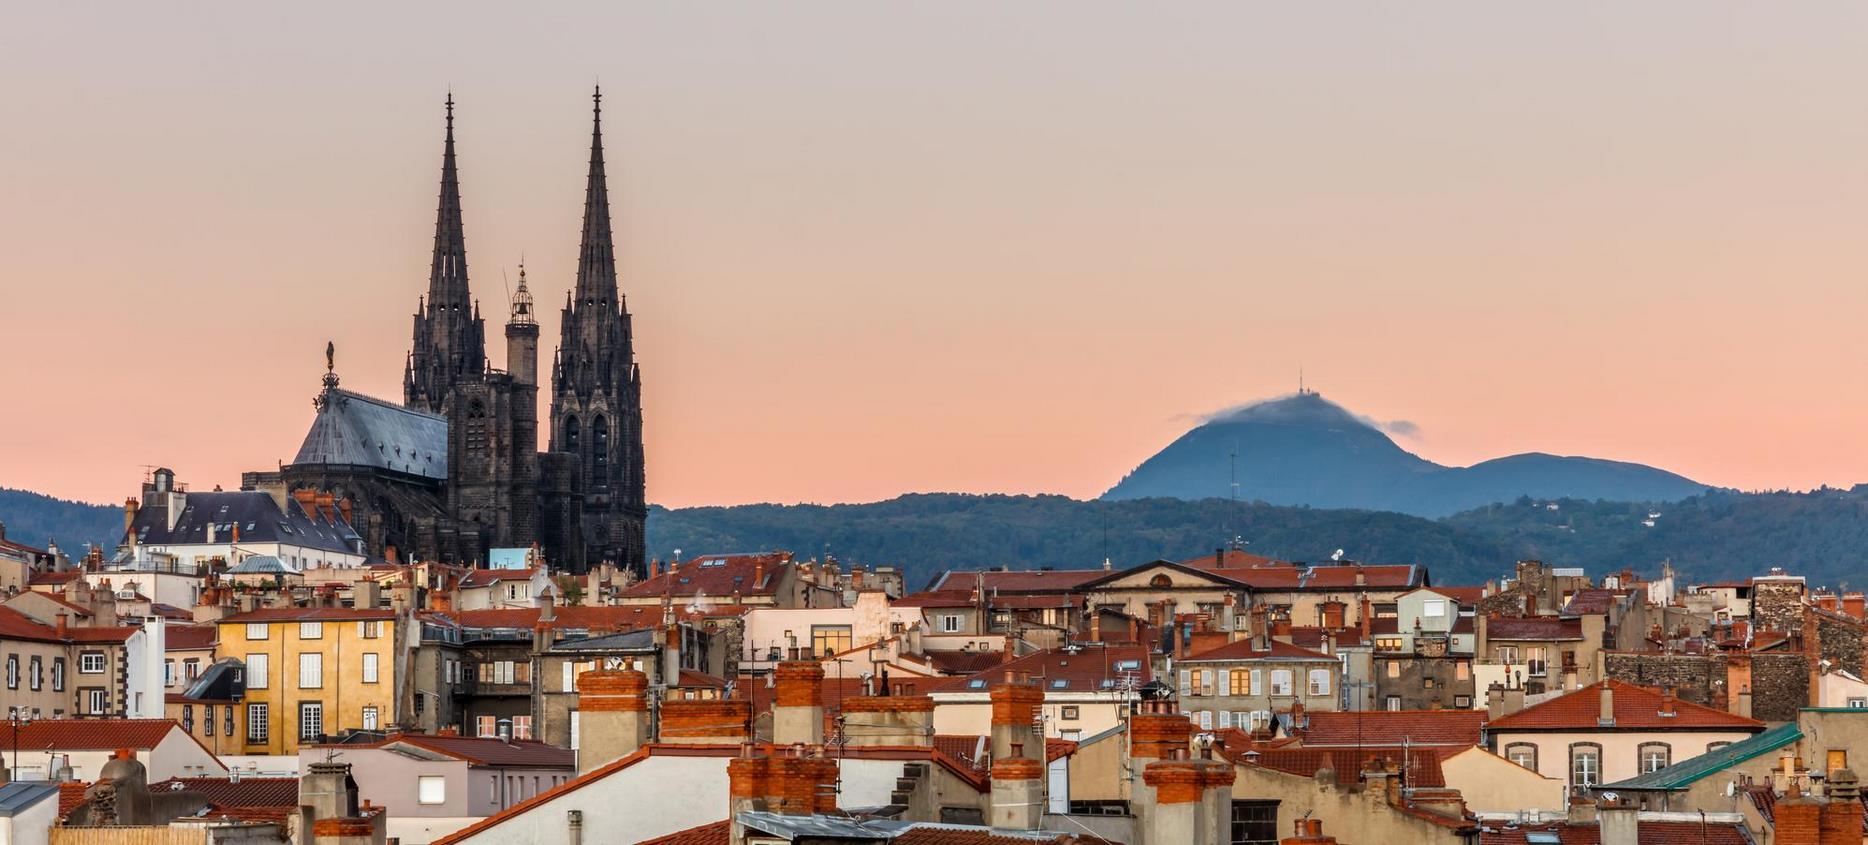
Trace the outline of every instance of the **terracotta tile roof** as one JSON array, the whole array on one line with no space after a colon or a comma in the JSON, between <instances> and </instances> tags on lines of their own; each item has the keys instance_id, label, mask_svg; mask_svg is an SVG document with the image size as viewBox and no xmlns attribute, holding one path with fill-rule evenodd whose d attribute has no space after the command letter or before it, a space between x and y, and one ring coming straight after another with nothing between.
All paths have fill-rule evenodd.
<instances>
[{"instance_id":1,"label":"terracotta tile roof","mask_svg":"<svg viewBox=\"0 0 1868 845\"><path fill-rule=\"evenodd\" d=\"M974 603L971 590L932 590L907 595L892 601L891 605L895 607L914 607L935 608L972 607Z\"/></svg>"},{"instance_id":2,"label":"terracotta tile roof","mask_svg":"<svg viewBox=\"0 0 1868 845\"><path fill-rule=\"evenodd\" d=\"M745 554L708 555L697 557L683 563L671 565L668 571L627 588L622 595L633 597L649 597L667 595L686 597L702 593L708 596L723 599L737 593L743 595L770 595L776 591L784 568L794 565L791 552L776 551Z\"/></svg>"},{"instance_id":3,"label":"terracotta tile roof","mask_svg":"<svg viewBox=\"0 0 1868 845\"><path fill-rule=\"evenodd\" d=\"M293 777L243 777L237 782L225 777L180 777L148 784L148 790L156 793L173 791L179 783L181 789L199 792L209 801L219 807L295 809L299 803L299 781Z\"/></svg>"},{"instance_id":4,"label":"terracotta tile roof","mask_svg":"<svg viewBox=\"0 0 1868 845\"><path fill-rule=\"evenodd\" d=\"M1293 643L1304 648L1321 649L1326 629L1314 626L1292 627L1290 636ZM1354 647L1362 644L1361 631L1355 627L1349 627L1335 632L1336 644L1341 647Z\"/></svg>"},{"instance_id":5,"label":"terracotta tile roof","mask_svg":"<svg viewBox=\"0 0 1868 845\"><path fill-rule=\"evenodd\" d=\"M43 624L9 607L0 606L0 639L7 639L46 642L59 642L54 627Z\"/></svg>"},{"instance_id":6,"label":"terracotta tile roof","mask_svg":"<svg viewBox=\"0 0 1868 845\"><path fill-rule=\"evenodd\" d=\"M723 689L726 684L725 680L716 676L690 669L680 669L677 686L684 688L704 688Z\"/></svg>"},{"instance_id":7,"label":"terracotta tile roof","mask_svg":"<svg viewBox=\"0 0 1868 845\"><path fill-rule=\"evenodd\" d=\"M303 607L268 607L231 615L219 620L221 624L259 622L326 621L369 620L390 620L395 618L395 610L388 608Z\"/></svg>"},{"instance_id":8,"label":"terracotta tile roof","mask_svg":"<svg viewBox=\"0 0 1868 845\"><path fill-rule=\"evenodd\" d=\"M933 738L934 747L944 754L970 766L977 771L984 769L983 762L976 754L984 737L976 735L946 734L936 734ZM1080 743L1074 741L1055 738L1045 738L1046 762L1053 762L1074 753ZM989 754L990 740L985 743Z\"/></svg>"},{"instance_id":9,"label":"terracotta tile roof","mask_svg":"<svg viewBox=\"0 0 1868 845\"><path fill-rule=\"evenodd\" d=\"M724 819L663 836L642 841L637 845L724 845L730 841L731 833L731 822Z\"/></svg>"},{"instance_id":10,"label":"terracotta tile roof","mask_svg":"<svg viewBox=\"0 0 1868 845\"><path fill-rule=\"evenodd\" d=\"M1004 660L1002 652L994 651L932 651L927 653L928 661L940 672L950 675L968 675L983 671L999 664Z\"/></svg>"},{"instance_id":11,"label":"terracotta tile roof","mask_svg":"<svg viewBox=\"0 0 1868 845\"><path fill-rule=\"evenodd\" d=\"M42 719L31 723L18 733L18 747L24 751L45 751L94 750L113 751L121 748L152 749L172 730L180 729L175 721L167 719ZM14 726L0 721L0 744L10 749L14 744Z\"/></svg>"},{"instance_id":12,"label":"terracotta tile roof","mask_svg":"<svg viewBox=\"0 0 1868 845\"><path fill-rule=\"evenodd\" d=\"M1659 716L1662 691L1609 679L1492 721L1488 729L1494 732L1505 730L1587 730L1724 729L1757 732L1765 727L1761 722L1682 700L1675 700L1675 716ZM1603 728L1598 725L1600 691L1605 683L1612 689L1615 723L1612 728Z\"/></svg>"},{"instance_id":13,"label":"terracotta tile roof","mask_svg":"<svg viewBox=\"0 0 1868 845\"><path fill-rule=\"evenodd\" d=\"M554 607L553 625L557 628L592 632L608 630L629 631L659 627L664 619L660 605L580 606ZM446 612L432 611L421 614L425 620L454 624L466 628L531 630L539 620L541 608L504 608ZM677 616L684 618L739 616L751 608L741 605L717 605L700 614L691 613L677 606Z\"/></svg>"},{"instance_id":14,"label":"terracotta tile roof","mask_svg":"<svg viewBox=\"0 0 1868 845\"><path fill-rule=\"evenodd\" d=\"M1487 619L1487 640L1579 641L1583 639L1581 620L1572 618L1544 617L1500 617Z\"/></svg>"},{"instance_id":15,"label":"terracotta tile roof","mask_svg":"<svg viewBox=\"0 0 1868 845\"><path fill-rule=\"evenodd\" d=\"M1223 569L1280 566L1293 566L1288 562L1239 550L1228 549L1220 553L1179 561L1181 565L1201 569Z\"/></svg>"},{"instance_id":16,"label":"terracotta tile roof","mask_svg":"<svg viewBox=\"0 0 1868 845\"><path fill-rule=\"evenodd\" d=\"M168 604L160 602L152 602L150 609L150 614L185 623L192 621L194 617L190 611Z\"/></svg>"},{"instance_id":17,"label":"terracotta tile roof","mask_svg":"<svg viewBox=\"0 0 1868 845\"><path fill-rule=\"evenodd\" d=\"M1481 584L1480 586L1433 586L1433 590L1456 600L1465 605L1475 605L1485 597L1484 592L1486 588Z\"/></svg>"},{"instance_id":18,"label":"terracotta tile roof","mask_svg":"<svg viewBox=\"0 0 1868 845\"><path fill-rule=\"evenodd\" d=\"M1048 692L1083 692L1107 689L1127 681L1136 687L1152 680L1148 648L1138 645L1109 645L1100 647L1086 647L1074 654L1059 649L1037 652L968 676L943 680L927 690L934 693L982 692L1003 681L1006 672L1026 673L1033 683L1039 684ZM1120 668L1119 664L1129 664L1131 668Z\"/></svg>"},{"instance_id":19,"label":"terracotta tile roof","mask_svg":"<svg viewBox=\"0 0 1868 845\"><path fill-rule=\"evenodd\" d=\"M74 643L122 643L141 630L138 626L83 626L67 628L66 641Z\"/></svg>"},{"instance_id":20,"label":"terracotta tile roof","mask_svg":"<svg viewBox=\"0 0 1868 845\"><path fill-rule=\"evenodd\" d=\"M85 801L84 795L91 783L79 781L69 781L59 783L59 791L58 818L63 819Z\"/></svg>"},{"instance_id":21,"label":"terracotta tile roof","mask_svg":"<svg viewBox=\"0 0 1868 845\"><path fill-rule=\"evenodd\" d=\"M1313 566L1273 564L1264 566L1209 569L1212 573L1245 583L1255 590L1274 591L1337 591L1357 589L1400 590L1422 586L1425 582L1425 571L1413 565L1330 564ZM1359 572L1366 582L1361 586L1355 582Z\"/></svg>"},{"instance_id":22,"label":"terracotta tile roof","mask_svg":"<svg viewBox=\"0 0 1868 845\"><path fill-rule=\"evenodd\" d=\"M52 585L62 585L82 577L82 571L75 569L59 572L34 572L29 581L29 586Z\"/></svg>"},{"instance_id":23,"label":"terracotta tile roof","mask_svg":"<svg viewBox=\"0 0 1868 845\"><path fill-rule=\"evenodd\" d=\"M1607 613L1616 600L1629 591L1603 588L1593 588L1577 591L1561 610L1561 615L1572 616Z\"/></svg>"},{"instance_id":24,"label":"terracotta tile roof","mask_svg":"<svg viewBox=\"0 0 1868 845\"><path fill-rule=\"evenodd\" d=\"M340 750L347 748L382 748L399 744L405 744L459 759L476 766L503 767L569 768L575 767L575 751L532 740L515 740L508 742L490 737L445 736L428 734L392 734L381 741L365 745L353 744L337 744L329 746Z\"/></svg>"},{"instance_id":25,"label":"terracotta tile roof","mask_svg":"<svg viewBox=\"0 0 1868 845\"><path fill-rule=\"evenodd\" d=\"M201 625L167 625L164 630L165 648L169 650L200 650L211 649L216 645L218 636L218 626L209 624Z\"/></svg>"},{"instance_id":26,"label":"terracotta tile roof","mask_svg":"<svg viewBox=\"0 0 1868 845\"><path fill-rule=\"evenodd\" d=\"M536 568L526 568L524 569L473 569L463 578L460 584L461 588L472 588L489 586L502 581L529 581L536 573Z\"/></svg>"},{"instance_id":27,"label":"terracotta tile roof","mask_svg":"<svg viewBox=\"0 0 1868 845\"><path fill-rule=\"evenodd\" d=\"M1336 662L1336 658L1310 649L1276 640L1270 641L1268 650L1257 650L1252 639L1247 638L1222 645L1218 647L1183 657L1179 662L1266 660L1283 660Z\"/></svg>"},{"instance_id":28,"label":"terracotta tile roof","mask_svg":"<svg viewBox=\"0 0 1868 845\"><path fill-rule=\"evenodd\" d=\"M1376 742L1393 745L1433 746L1463 749L1479 744L1487 716L1486 710L1435 710L1311 712L1306 714L1308 723L1301 736L1306 748L1367 746Z\"/></svg>"},{"instance_id":29,"label":"terracotta tile roof","mask_svg":"<svg viewBox=\"0 0 1868 845\"><path fill-rule=\"evenodd\" d=\"M1100 569L1083 569L1079 570L1057 570L975 571L947 570L928 589L932 591L960 590L969 591L978 583L989 594L996 590L1002 595L1018 593L1026 594L1070 592L1080 585L1113 573Z\"/></svg>"},{"instance_id":30,"label":"terracotta tile roof","mask_svg":"<svg viewBox=\"0 0 1868 845\"><path fill-rule=\"evenodd\" d=\"M990 608L1011 610L1030 609L1065 608L1077 606L1080 600L1076 595L1066 594L1005 595L988 596L987 604Z\"/></svg>"},{"instance_id":31,"label":"terracotta tile roof","mask_svg":"<svg viewBox=\"0 0 1868 845\"><path fill-rule=\"evenodd\" d=\"M1751 845L1751 839L1741 827L1734 823L1712 823L1661 821L1638 821L1637 833L1639 845ZM1479 845L1529 845L1532 833L1554 833L1561 845L1601 845L1599 825L1561 822L1507 826L1499 822L1489 822L1480 830Z\"/></svg>"},{"instance_id":32,"label":"terracotta tile roof","mask_svg":"<svg viewBox=\"0 0 1868 845\"><path fill-rule=\"evenodd\" d=\"M1387 760L1401 764L1406 776L1406 786L1438 788L1446 786L1438 752L1428 749L1405 749L1398 747L1336 748L1332 749L1300 748L1257 750L1256 765L1290 774L1311 777L1327 766L1333 770L1337 784L1350 785L1360 783L1360 772L1369 760ZM1228 750L1225 755L1236 762L1252 762L1245 754Z\"/></svg>"}]
</instances>

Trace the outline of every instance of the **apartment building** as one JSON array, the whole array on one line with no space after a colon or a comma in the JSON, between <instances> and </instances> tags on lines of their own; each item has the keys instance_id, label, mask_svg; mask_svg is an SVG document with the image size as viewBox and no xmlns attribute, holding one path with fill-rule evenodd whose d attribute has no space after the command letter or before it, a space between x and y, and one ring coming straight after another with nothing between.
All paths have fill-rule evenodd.
<instances>
[{"instance_id":1,"label":"apartment building","mask_svg":"<svg viewBox=\"0 0 1868 845\"><path fill-rule=\"evenodd\" d=\"M398 694L398 619L395 611L387 608L296 607L259 609L225 617L219 621L219 651L225 656L241 660L245 667L245 754L292 755L303 745L349 729L382 730L396 722Z\"/></svg>"}]
</instances>

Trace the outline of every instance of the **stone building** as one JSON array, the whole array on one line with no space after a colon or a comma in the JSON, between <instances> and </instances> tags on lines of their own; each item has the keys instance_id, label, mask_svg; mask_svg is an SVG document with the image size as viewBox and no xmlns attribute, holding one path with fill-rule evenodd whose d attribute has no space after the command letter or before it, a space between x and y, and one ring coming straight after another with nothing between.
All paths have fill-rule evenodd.
<instances>
[{"instance_id":1,"label":"stone building","mask_svg":"<svg viewBox=\"0 0 1868 845\"><path fill-rule=\"evenodd\" d=\"M645 489L641 427L640 374L634 359L630 318L618 290L597 110L593 135L578 275L565 309L564 332L553 367L549 451L541 454L538 413L538 324L523 265L506 326L506 370L494 369L487 355L484 322L469 282L450 97L430 280L415 314L401 405L340 389L331 346L327 346L327 370L314 421L294 460L275 471L246 473L242 487L266 490L281 500L308 490L338 503L375 556L483 564L492 549L540 545L553 565L576 573L605 560L636 570L644 563Z\"/></svg>"}]
</instances>

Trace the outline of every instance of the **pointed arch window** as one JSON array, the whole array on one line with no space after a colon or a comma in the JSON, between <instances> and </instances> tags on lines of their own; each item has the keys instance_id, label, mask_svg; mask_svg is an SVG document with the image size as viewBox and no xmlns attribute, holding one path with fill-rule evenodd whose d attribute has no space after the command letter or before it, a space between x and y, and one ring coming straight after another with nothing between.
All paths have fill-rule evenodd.
<instances>
[{"instance_id":1,"label":"pointed arch window","mask_svg":"<svg viewBox=\"0 0 1868 845\"><path fill-rule=\"evenodd\" d=\"M609 442L609 429L606 418L600 415L592 419L592 464L593 488L598 489L608 489Z\"/></svg>"},{"instance_id":2,"label":"pointed arch window","mask_svg":"<svg viewBox=\"0 0 1868 845\"><path fill-rule=\"evenodd\" d=\"M474 453L483 452L487 449L487 417L485 405L476 398L468 407L465 431L465 449Z\"/></svg>"},{"instance_id":3,"label":"pointed arch window","mask_svg":"<svg viewBox=\"0 0 1868 845\"><path fill-rule=\"evenodd\" d=\"M577 420L574 416L567 416L564 421L563 428L564 451L571 452L576 452L579 445L579 432Z\"/></svg>"}]
</instances>

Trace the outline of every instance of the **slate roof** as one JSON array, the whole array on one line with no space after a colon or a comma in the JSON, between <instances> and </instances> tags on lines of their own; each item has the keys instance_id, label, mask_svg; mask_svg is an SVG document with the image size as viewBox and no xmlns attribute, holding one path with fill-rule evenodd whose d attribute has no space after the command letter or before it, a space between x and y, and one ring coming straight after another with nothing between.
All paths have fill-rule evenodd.
<instances>
[{"instance_id":1,"label":"slate roof","mask_svg":"<svg viewBox=\"0 0 1868 845\"><path fill-rule=\"evenodd\" d=\"M591 651L601 652L616 651L652 651L656 649L655 640L656 632L652 629L646 628L620 633L566 640L552 645L549 650L554 653L571 653Z\"/></svg>"},{"instance_id":2,"label":"slate roof","mask_svg":"<svg viewBox=\"0 0 1868 845\"><path fill-rule=\"evenodd\" d=\"M58 784L51 782L15 781L0 785L0 818L10 818L48 798L56 795L59 791Z\"/></svg>"},{"instance_id":3,"label":"slate roof","mask_svg":"<svg viewBox=\"0 0 1868 845\"><path fill-rule=\"evenodd\" d=\"M910 594L890 602L893 607L903 608L908 607L941 608L970 607L974 605L971 590L952 589L950 590L933 590Z\"/></svg>"},{"instance_id":4,"label":"slate roof","mask_svg":"<svg viewBox=\"0 0 1868 845\"><path fill-rule=\"evenodd\" d=\"M926 654L928 662L944 675L968 675L988 669L1001 663L1004 659L1003 653L995 651L931 651Z\"/></svg>"},{"instance_id":5,"label":"slate roof","mask_svg":"<svg viewBox=\"0 0 1868 845\"><path fill-rule=\"evenodd\" d=\"M1461 748L1479 745L1488 713L1482 710L1443 709L1435 710L1307 712L1308 724L1302 735L1305 747L1345 747L1366 746L1378 742L1391 745L1436 746Z\"/></svg>"},{"instance_id":6,"label":"slate roof","mask_svg":"<svg viewBox=\"0 0 1868 845\"><path fill-rule=\"evenodd\" d=\"M1322 749L1298 747L1258 750L1255 765L1309 778L1327 766L1333 770L1337 784L1350 785L1360 782L1360 773L1369 760L1392 760L1399 764L1405 758L1406 786L1440 788L1446 785L1438 753L1430 749L1376 748L1342 748ZM1247 762L1245 754L1228 752L1226 756L1236 762Z\"/></svg>"},{"instance_id":7,"label":"slate roof","mask_svg":"<svg viewBox=\"0 0 1868 845\"><path fill-rule=\"evenodd\" d=\"M251 555L227 570L227 574L300 574L299 570L294 568L273 555Z\"/></svg>"},{"instance_id":8,"label":"slate roof","mask_svg":"<svg viewBox=\"0 0 1868 845\"><path fill-rule=\"evenodd\" d=\"M1575 616L1606 613L1618 598L1628 591L1603 588L1592 588L1579 591L1573 594L1569 602L1561 609L1560 614L1564 616Z\"/></svg>"},{"instance_id":9,"label":"slate roof","mask_svg":"<svg viewBox=\"0 0 1868 845\"><path fill-rule=\"evenodd\" d=\"M1492 721L1488 727L1492 732L1518 730L1621 730L1724 729L1756 732L1764 728L1761 722L1683 700L1675 700L1673 716L1659 716L1662 694L1660 690L1608 679ZM1605 683L1613 690L1614 727L1601 727L1598 723L1600 690Z\"/></svg>"},{"instance_id":10,"label":"slate roof","mask_svg":"<svg viewBox=\"0 0 1868 845\"><path fill-rule=\"evenodd\" d=\"M191 625L171 624L164 627L165 649L173 651L204 650L213 648L217 641L218 627L211 624Z\"/></svg>"},{"instance_id":11,"label":"slate roof","mask_svg":"<svg viewBox=\"0 0 1868 845\"><path fill-rule=\"evenodd\" d=\"M1739 764L1787 746L1801 738L1803 733L1795 722L1787 722L1735 743L1679 762L1661 769L1601 787L1606 790L1681 790L1706 777L1717 774Z\"/></svg>"},{"instance_id":12,"label":"slate roof","mask_svg":"<svg viewBox=\"0 0 1868 845\"><path fill-rule=\"evenodd\" d=\"M1255 590L1270 591L1338 591L1360 589L1395 590L1410 589L1427 585L1426 570L1414 565L1376 565L1352 563L1309 566L1295 564L1207 569L1210 573L1243 582ZM1357 586L1356 578L1360 573L1366 583Z\"/></svg>"},{"instance_id":13,"label":"slate roof","mask_svg":"<svg viewBox=\"0 0 1868 845\"><path fill-rule=\"evenodd\" d=\"M216 544L232 542L235 524L239 526L239 538L242 543L283 543L317 549L355 554L359 535L345 522L307 514L296 500L288 499L284 509L269 494L258 491L189 492L183 502L183 509L170 527L167 506L155 505L140 508L129 529L141 544L170 545L207 544L209 525L214 527Z\"/></svg>"},{"instance_id":14,"label":"slate roof","mask_svg":"<svg viewBox=\"0 0 1868 845\"><path fill-rule=\"evenodd\" d=\"M317 414L292 464L303 465L367 466L439 480L448 478L447 422L444 417L412 409L350 391L333 389L326 394L326 402Z\"/></svg>"}]
</instances>

